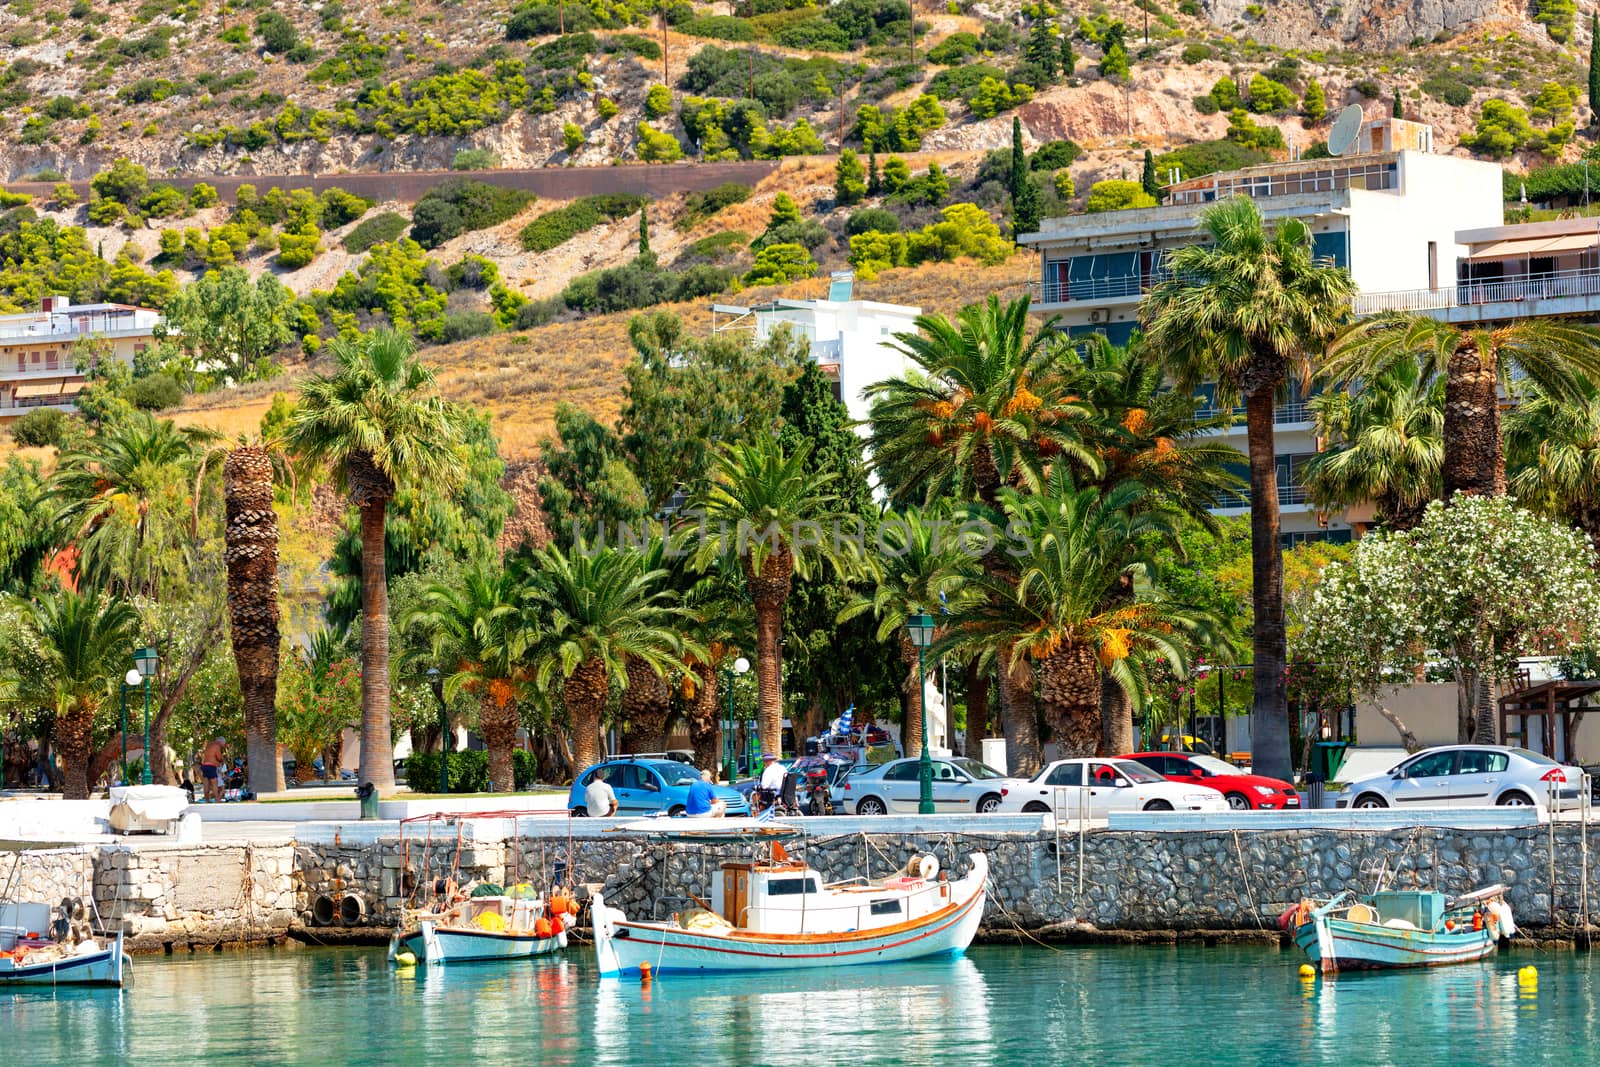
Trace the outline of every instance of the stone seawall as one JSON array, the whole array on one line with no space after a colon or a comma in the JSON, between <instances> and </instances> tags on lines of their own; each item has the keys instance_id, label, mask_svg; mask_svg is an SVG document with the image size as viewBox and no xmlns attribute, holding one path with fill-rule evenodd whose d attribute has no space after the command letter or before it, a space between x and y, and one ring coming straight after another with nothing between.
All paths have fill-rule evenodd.
<instances>
[{"instance_id":1,"label":"stone seawall","mask_svg":"<svg viewBox=\"0 0 1600 1067\"><path fill-rule=\"evenodd\" d=\"M1585 913L1580 824L1497 829L1134 831L1095 830L1082 836L1050 832L819 835L788 844L831 881L883 876L919 853L934 853L945 868L964 869L966 854L980 848L990 856L993 890L985 918L986 934L1019 929L1051 936L1093 936L1118 932L1272 932L1275 911L1301 898L1372 887L1382 875L1392 886L1437 888L1449 894L1504 882L1520 925L1546 936L1572 936ZM21 880L25 900L81 896L91 880L98 913L109 927L124 930L138 951L279 940L291 935L312 940L373 938L397 921L408 897L425 895L436 880L581 884L602 889L610 902L641 918L685 908L691 895L709 900L720 860L748 855L746 848L606 834L503 833L499 820L483 820L432 839L399 838L392 825L302 828L296 842L178 845L142 842L23 854ZM1591 896L1598 866L1589 856ZM1589 827L1591 852L1600 839Z\"/></svg>"}]
</instances>

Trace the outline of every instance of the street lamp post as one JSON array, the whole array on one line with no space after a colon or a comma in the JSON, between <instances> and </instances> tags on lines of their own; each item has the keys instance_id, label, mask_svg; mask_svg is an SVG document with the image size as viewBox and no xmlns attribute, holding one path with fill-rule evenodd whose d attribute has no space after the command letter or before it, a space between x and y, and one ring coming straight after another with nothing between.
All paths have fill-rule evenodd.
<instances>
[{"instance_id":1,"label":"street lamp post","mask_svg":"<svg viewBox=\"0 0 1600 1067\"><path fill-rule=\"evenodd\" d=\"M136 671L130 672L129 677L136 673L142 676L144 692L144 763L142 777L143 785L152 784L152 760L150 726L150 682L159 666L159 655L153 647L144 646L136 650L134 656Z\"/></svg>"},{"instance_id":2,"label":"street lamp post","mask_svg":"<svg viewBox=\"0 0 1600 1067\"><path fill-rule=\"evenodd\" d=\"M725 744L725 779L731 786L736 774L736 763L737 741L734 720L733 697L733 681L736 675L742 675L748 671L750 666L748 659L740 655L729 667L724 669L723 673L727 697L727 734Z\"/></svg>"},{"instance_id":3,"label":"street lamp post","mask_svg":"<svg viewBox=\"0 0 1600 1067\"><path fill-rule=\"evenodd\" d=\"M441 719L441 751L440 790L441 794L448 794L448 757L454 746L454 737L450 730L448 711L442 692L443 680L437 668L430 667L427 672L429 683L440 709Z\"/></svg>"},{"instance_id":4,"label":"street lamp post","mask_svg":"<svg viewBox=\"0 0 1600 1067\"><path fill-rule=\"evenodd\" d=\"M127 720L127 696L129 688L137 688L143 680L142 676L136 668L130 668L124 677L121 689L121 742L122 756L121 771L124 785L130 784L127 780L128 771ZM148 751L145 762L148 767Z\"/></svg>"},{"instance_id":5,"label":"street lamp post","mask_svg":"<svg viewBox=\"0 0 1600 1067\"><path fill-rule=\"evenodd\" d=\"M919 705L921 712L921 749L919 767L919 779L920 791L919 814L933 814L935 809L932 792L932 766L929 746L923 657L925 649L932 643L935 627L934 617L924 614L917 614L909 617L906 624L910 640L917 650L918 658L918 671L917 678Z\"/></svg>"}]
</instances>

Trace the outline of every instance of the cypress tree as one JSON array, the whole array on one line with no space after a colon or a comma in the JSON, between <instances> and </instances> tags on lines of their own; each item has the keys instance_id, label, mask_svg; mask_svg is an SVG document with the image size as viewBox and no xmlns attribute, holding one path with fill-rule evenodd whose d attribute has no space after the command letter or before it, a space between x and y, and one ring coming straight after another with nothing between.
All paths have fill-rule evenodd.
<instances>
[{"instance_id":1,"label":"cypress tree","mask_svg":"<svg viewBox=\"0 0 1600 1067\"><path fill-rule=\"evenodd\" d=\"M1013 138L1009 180L1009 188L1012 211L1012 228L1014 241L1025 233L1035 232L1039 229L1040 209L1038 192L1029 175L1026 155L1023 145L1020 118L1013 115Z\"/></svg>"},{"instance_id":2,"label":"cypress tree","mask_svg":"<svg viewBox=\"0 0 1600 1067\"><path fill-rule=\"evenodd\" d=\"M1150 149L1146 148L1144 152L1141 180L1142 189L1159 203L1162 199L1163 193L1157 177L1153 155Z\"/></svg>"},{"instance_id":3,"label":"cypress tree","mask_svg":"<svg viewBox=\"0 0 1600 1067\"><path fill-rule=\"evenodd\" d=\"M1589 57L1588 87L1592 125L1600 125L1600 14L1591 14L1591 45Z\"/></svg>"},{"instance_id":4,"label":"cypress tree","mask_svg":"<svg viewBox=\"0 0 1600 1067\"><path fill-rule=\"evenodd\" d=\"M1060 49L1060 74L1063 80L1071 78L1075 71L1076 57L1072 47L1070 34L1064 33L1059 37Z\"/></svg>"},{"instance_id":5,"label":"cypress tree","mask_svg":"<svg viewBox=\"0 0 1600 1067\"><path fill-rule=\"evenodd\" d=\"M642 206L640 212L638 244L638 254L643 255L650 253L647 213L646 208Z\"/></svg>"},{"instance_id":6,"label":"cypress tree","mask_svg":"<svg viewBox=\"0 0 1600 1067\"><path fill-rule=\"evenodd\" d=\"M877 165L875 151L869 151L869 158L867 189L868 195L873 196L882 195L882 182Z\"/></svg>"},{"instance_id":7,"label":"cypress tree","mask_svg":"<svg viewBox=\"0 0 1600 1067\"><path fill-rule=\"evenodd\" d=\"M1403 112L1400 88L1396 87L1393 94L1392 117L1399 119L1404 117Z\"/></svg>"}]
</instances>

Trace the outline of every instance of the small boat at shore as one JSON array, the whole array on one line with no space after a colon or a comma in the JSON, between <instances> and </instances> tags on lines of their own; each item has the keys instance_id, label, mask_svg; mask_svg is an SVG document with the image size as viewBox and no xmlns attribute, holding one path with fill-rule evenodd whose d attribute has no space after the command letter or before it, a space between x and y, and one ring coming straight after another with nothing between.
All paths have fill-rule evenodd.
<instances>
[{"instance_id":1,"label":"small boat at shore","mask_svg":"<svg viewBox=\"0 0 1600 1067\"><path fill-rule=\"evenodd\" d=\"M664 921L632 921L597 894L590 903L596 953L602 979L641 973L741 972L881 963L963 952L973 940L983 915L988 869L985 853L970 853L967 873L952 878L932 855L914 856L906 867L882 879L825 883L820 872L789 856L775 837L786 829L769 823L749 835L767 838L764 858L721 864L709 902L688 896L696 904ZM685 827L691 837L717 836L719 827ZM730 836L740 832L731 819L725 829Z\"/></svg>"},{"instance_id":2,"label":"small boat at shore","mask_svg":"<svg viewBox=\"0 0 1600 1067\"><path fill-rule=\"evenodd\" d=\"M1516 930L1504 885L1494 885L1452 900L1437 892L1390 890L1359 896L1347 891L1325 901L1303 900L1280 915L1280 926L1292 933L1297 944L1324 973L1363 969L1417 968L1472 962L1494 954L1500 937L1510 937Z\"/></svg>"},{"instance_id":3,"label":"small boat at shore","mask_svg":"<svg viewBox=\"0 0 1600 1067\"><path fill-rule=\"evenodd\" d=\"M574 906L565 895L553 893L549 903L525 884L507 890L460 898L435 912L409 913L403 927L391 940L388 958L399 965L427 964L434 965L477 961L524 959L564 950L567 944L566 923Z\"/></svg>"},{"instance_id":4,"label":"small boat at shore","mask_svg":"<svg viewBox=\"0 0 1600 1067\"><path fill-rule=\"evenodd\" d=\"M90 937L74 943L51 936L71 929L71 923L63 921L52 922L50 905L34 903L8 903L0 906L0 985L123 985L126 970L132 966L123 948L123 937L119 932L110 946L104 946Z\"/></svg>"}]
</instances>

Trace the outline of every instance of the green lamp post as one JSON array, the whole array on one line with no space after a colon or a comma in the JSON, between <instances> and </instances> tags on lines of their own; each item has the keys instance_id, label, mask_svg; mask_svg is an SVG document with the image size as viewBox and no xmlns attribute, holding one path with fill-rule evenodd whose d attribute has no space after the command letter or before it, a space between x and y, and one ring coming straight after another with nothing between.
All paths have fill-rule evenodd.
<instances>
[{"instance_id":1,"label":"green lamp post","mask_svg":"<svg viewBox=\"0 0 1600 1067\"><path fill-rule=\"evenodd\" d=\"M932 767L928 735L923 658L925 650L932 643L935 630L935 622L932 616L925 614L916 614L907 618L906 626L911 642L916 647L918 656L918 671L917 680L922 722L922 736L919 769L919 783L920 789L919 814L933 814L935 810L932 792Z\"/></svg>"},{"instance_id":2,"label":"green lamp post","mask_svg":"<svg viewBox=\"0 0 1600 1067\"><path fill-rule=\"evenodd\" d=\"M143 682L143 677L137 668L130 668L124 677L121 689L121 770L124 786L131 784L126 780L128 771L127 720L127 697L129 689L135 689ZM148 752L144 761L148 767Z\"/></svg>"},{"instance_id":3,"label":"green lamp post","mask_svg":"<svg viewBox=\"0 0 1600 1067\"><path fill-rule=\"evenodd\" d=\"M159 655L153 647L144 646L136 650L134 654L136 673L142 677L144 692L144 763L142 777L142 784L147 785L152 784L152 769L150 725L150 682L159 666Z\"/></svg>"},{"instance_id":4,"label":"green lamp post","mask_svg":"<svg viewBox=\"0 0 1600 1067\"><path fill-rule=\"evenodd\" d=\"M733 682L736 675L742 675L749 670L750 664L747 658L739 656L723 672L725 689L727 694L727 731L725 747L725 780L730 786L735 780L737 743L733 703Z\"/></svg>"}]
</instances>

